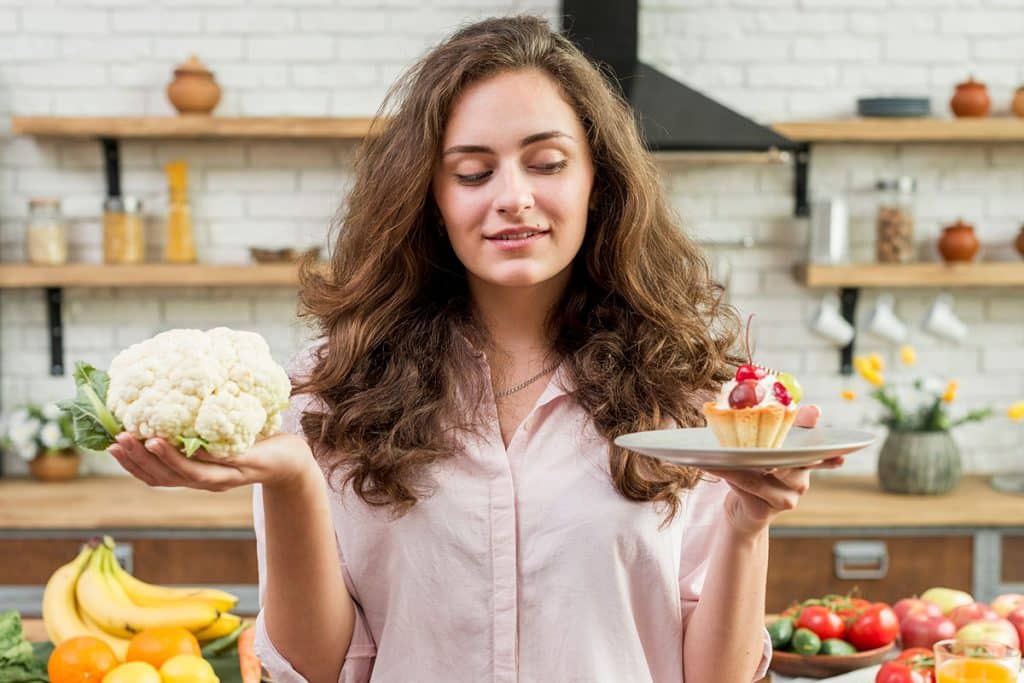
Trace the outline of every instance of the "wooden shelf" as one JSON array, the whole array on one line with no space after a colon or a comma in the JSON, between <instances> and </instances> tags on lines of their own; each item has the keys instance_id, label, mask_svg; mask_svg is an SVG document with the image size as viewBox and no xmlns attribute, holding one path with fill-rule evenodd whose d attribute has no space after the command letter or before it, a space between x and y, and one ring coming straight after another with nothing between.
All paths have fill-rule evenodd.
<instances>
[{"instance_id":1,"label":"wooden shelf","mask_svg":"<svg viewBox=\"0 0 1024 683\"><path fill-rule=\"evenodd\" d=\"M1019 263L1009 262L989 262L956 264L934 263L827 265L805 264L796 265L795 274L798 281L809 287L873 288L884 287L896 288L927 287L991 287L1024 286L1024 261Z\"/></svg>"},{"instance_id":2,"label":"wooden shelf","mask_svg":"<svg viewBox=\"0 0 1024 683\"><path fill-rule=\"evenodd\" d=\"M254 264L226 265L206 264L186 265L154 263L135 265L71 264L60 266L45 266L26 264L0 264L0 288L127 287L245 286L277 286L298 284L297 268L296 264Z\"/></svg>"},{"instance_id":3,"label":"wooden shelf","mask_svg":"<svg viewBox=\"0 0 1024 683\"><path fill-rule=\"evenodd\" d=\"M216 116L104 117L16 116L11 119L11 134L74 138L134 138L138 139L197 138L330 139L355 140L362 139L369 133L372 119L368 118L308 117L220 117Z\"/></svg>"},{"instance_id":4,"label":"wooden shelf","mask_svg":"<svg viewBox=\"0 0 1024 683\"><path fill-rule=\"evenodd\" d=\"M910 143L932 142L939 143L980 142L1024 142L1024 118L1014 117L991 117L976 119L905 118L861 118L827 121L801 121L776 123L771 126L777 132L799 142L816 143Z\"/></svg>"}]
</instances>

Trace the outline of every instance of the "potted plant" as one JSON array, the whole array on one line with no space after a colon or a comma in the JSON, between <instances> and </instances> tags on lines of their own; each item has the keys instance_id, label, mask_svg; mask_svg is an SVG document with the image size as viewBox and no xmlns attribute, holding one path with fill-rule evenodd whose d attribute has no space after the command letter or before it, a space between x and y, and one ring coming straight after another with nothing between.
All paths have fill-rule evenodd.
<instances>
[{"instance_id":1,"label":"potted plant","mask_svg":"<svg viewBox=\"0 0 1024 683\"><path fill-rule=\"evenodd\" d=\"M952 490L960 480L962 473L960 450L951 433L954 428L964 423L984 420L994 412L990 407L973 409L958 417L951 416L950 406L955 400L959 385L955 379L946 381L935 376L918 376L910 379L898 374L892 380L886 379L883 359L877 354L854 358L854 367L873 387L869 395L884 409L879 421L888 427L888 434L879 453L878 472L881 488L888 492L914 494L940 494ZM900 354L903 365L908 366L916 363L916 352L912 347L904 346ZM1014 420L1024 418L1024 409L1020 403L1010 407L1007 415ZM857 396L849 390L842 395L850 401Z\"/></svg>"},{"instance_id":2,"label":"potted plant","mask_svg":"<svg viewBox=\"0 0 1024 683\"><path fill-rule=\"evenodd\" d=\"M72 419L53 402L42 406L30 404L9 413L4 421L0 442L5 450L11 450L28 463L31 474L40 481L62 481L74 478L77 474L81 458L80 454L74 446Z\"/></svg>"}]
</instances>

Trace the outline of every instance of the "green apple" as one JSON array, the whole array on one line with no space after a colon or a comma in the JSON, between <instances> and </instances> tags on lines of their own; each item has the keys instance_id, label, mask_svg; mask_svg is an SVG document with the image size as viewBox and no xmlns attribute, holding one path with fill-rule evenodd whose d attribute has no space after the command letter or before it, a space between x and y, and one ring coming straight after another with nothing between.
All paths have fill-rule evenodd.
<instances>
[{"instance_id":1,"label":"green apple","mask_svg":"<svg viewBox=\"0 0 1024 683\"><path fill-rule=\"evenodd\" d=\"M1020 645L1019 636L1016 629L1011 622L1005 619L996 619L994 620L985 620L972 622L962 627L957 632L956 637L957 643L978 642L987 641L1001 643L1013 648L1018 648Z\"/></svg>"},{"instance_id":2,"label":"green apple","mask_svg":"<svg viewBox=\"0 0 1024 683\"><path fill-rule=\"evenodd\" d=\"M787 389L794 403L799 403L802 399L803 395L803 391L801 386L794 376L788 373L782 372L777 374L777 380L783 384Z\"/></svg>"},{"instance_id":3,"label":"green apple","mask_svg":"<svg viewBox=\"0 0 1024 683\"><path fill-rule=\"evenodd\" d=\"M920 599L929 601L939 605L946 617L957 607L970 604L974 602L973 596L966 592L954 589L942 587L934 587L925 591L920 597Z\"/></svg>"}]
</instances>

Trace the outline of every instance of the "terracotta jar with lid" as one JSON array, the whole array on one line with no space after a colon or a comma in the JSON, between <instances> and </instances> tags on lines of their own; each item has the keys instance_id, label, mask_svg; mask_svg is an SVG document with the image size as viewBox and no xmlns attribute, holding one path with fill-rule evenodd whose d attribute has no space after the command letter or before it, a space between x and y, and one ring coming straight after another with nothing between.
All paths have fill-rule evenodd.
<instances>
[{"instance_id":1,"label":"terracotta jar with lid","mask_svg":"<svg viewBox=\"0 0 1024 683\"><path fill-rule=\"evenodd\" d=\"M988 115L991 107L991 102L986 85L970 77L968 81L958 84L950 103L951 109L956 117L983 117Z\"/></svg>"},{"instance_id":2,"label":"terracotta jar with lid","mask_svg":"<svg viewBox=\"0 0 1024 683\"><path fill-rule=\"evenodd\" d=\"M971 261L977 253L980 247L980 242L975 233L974 227L959 218L954 224L945 227L937 245L939 251L946 262L964 262Z\"/></svg>"},{"instance_id":3,"label":"terracotta jar with lid","mask_svg":"<svg viewBox=\"0 0 1024 683\"><path fill-rule=\"evenodd\" d=\"M1011 106L1012 111L1019 117L1024 117L1024 85L1016 89Z\"/></svg>"},{"instance_id":4,"label":"terracotta jar with lid","mask_svg":"<svg viewBox=\"0 0 1024 683\"><path fill-rule=\"evenodd\" d=\"M193 54L189 59L174 70L174 78L167 88L167 94L174 107L182 114L210 114L218 104L221 96L221 90L214 78L214 74Z\"/></svg>"}]
</instances>

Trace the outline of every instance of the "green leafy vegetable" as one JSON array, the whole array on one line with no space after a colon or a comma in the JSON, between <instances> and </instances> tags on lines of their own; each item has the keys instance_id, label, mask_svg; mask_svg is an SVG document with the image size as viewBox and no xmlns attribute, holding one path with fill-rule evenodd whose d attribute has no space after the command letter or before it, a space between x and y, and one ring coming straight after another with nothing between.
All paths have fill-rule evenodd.
<instances>
[{"instance_id":1,"label":"green leafy vegetable","mask_svg":"<svg viewBox=\"0 0 1024 683\"><path fill-rule=\"evenodd\" d=\"M0 612L0 683L45 683L49 681L44 664L35 657L33 647L24 637L20 615L14 610Z\"/></svg>"},{"instance_id":2,"label":"green leafy vegetable","mask_svg":"<svg viewBox=\"0 0 1024 683\"><path fill-rule=\"evenodd\" d=\"M73 375L77 389L76 398L58 403L59 407L72 416L75 443L79 446L91 450L104 450L115 441L116 435L123 431L123 426L107 407L105 401L109 384L109 375L85 362L77 362Z\"/></svg>"}]
</instances>

